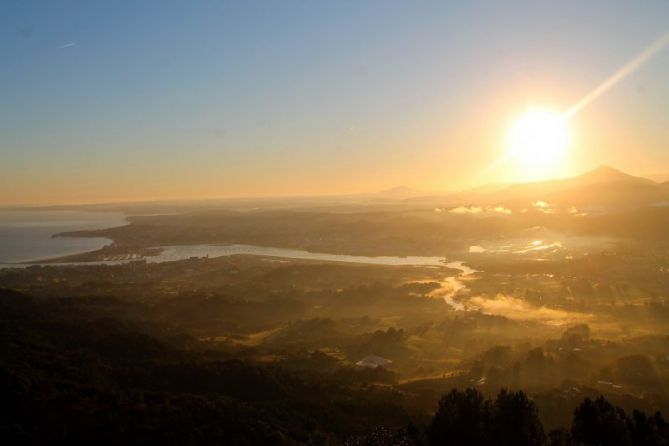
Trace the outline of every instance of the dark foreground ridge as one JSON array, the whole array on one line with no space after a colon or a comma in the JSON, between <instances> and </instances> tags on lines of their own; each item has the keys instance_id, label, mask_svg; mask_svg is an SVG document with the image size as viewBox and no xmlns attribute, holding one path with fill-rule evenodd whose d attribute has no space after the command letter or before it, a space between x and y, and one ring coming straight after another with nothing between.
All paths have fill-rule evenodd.
<instances>
[{"instance_id":1,"label":"dark foreground ridge","mask_svg":"<svg viewBox=\"0 0 669 446\"><path fill-rule=\"evenodd\" d=\"M487 399L475 389L453 390L442 397L434 414L415 411L391 386L382 384L390 379L384 369L324 373L297 372L200 348L196 340L168 329L100 315L99 308L116 315L121 302L112 298L39 299L0 289L0 434L4 444L235 444L460 445L576 445L665 445L669 440L669 429L662 415L628 414L601 398L583 400L574 413L571 426L545 433L535 403L523 392L502 390L494 399Z\"/></svg>"}]
</instances>

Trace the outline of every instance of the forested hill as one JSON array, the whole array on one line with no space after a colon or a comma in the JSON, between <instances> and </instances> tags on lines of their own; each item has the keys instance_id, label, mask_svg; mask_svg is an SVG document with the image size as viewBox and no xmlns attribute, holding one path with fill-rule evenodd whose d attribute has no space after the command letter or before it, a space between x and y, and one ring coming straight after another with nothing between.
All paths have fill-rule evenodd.
<instances>
[{"instance_id":1,"label":"forested hill","mask_svg":"<svg viewBox=\"0 0 669 446\"><path fill-rule=\"evenodd\" d=\"M158 325L141 304L132 304L113 298L41 299L6 290L0 290L0 428L5 444L153 444L315 444L391 445L400 444L667 444L669 429L660 414L648 418L640 413L626 414L603 399L585 400L577 410L571 427L545 433L533 402L522 391L500 393L495 399L487 400L476 390L454 391L444 396L432 414L415 411L409 401L386 383L392 382L392 374L381 368L374 370L289 371L281 367L243 359L243 352L216 351L200 346L196 340L172 327Z\"/></svg>"}]
</instances>

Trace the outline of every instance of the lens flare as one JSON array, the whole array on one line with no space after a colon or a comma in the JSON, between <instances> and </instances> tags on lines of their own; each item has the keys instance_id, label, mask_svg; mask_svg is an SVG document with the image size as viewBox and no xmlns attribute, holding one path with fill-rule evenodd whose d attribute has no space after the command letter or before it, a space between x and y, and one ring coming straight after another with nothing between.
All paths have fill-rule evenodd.
<instances>
[{"instance_id":1,"label":"lens flare","mask_svg":"<svg viewBox=\"0 0 669 446\"><path fill-rule=\"evenodd\" d=\"M573 106L565 112L565 117L568 119L607 91L639 68L669 43L669 32L666 32L640 53L597 87L585 96Z\"/></svg>"},{"instance_id":2,"label":"lens flare","mask_svg":"<svg viewBox=\"0 0 669 446\"><path fill-rule=\"evenodd\" d=\"M512 126L509 133L509 157L525 172L523 176L527 178L539 178L552 173L558 167L568 147L569 137L567 122L560 113L545 109L534 108L529 110L519 117Z\"/></svg>"}]
</instances>

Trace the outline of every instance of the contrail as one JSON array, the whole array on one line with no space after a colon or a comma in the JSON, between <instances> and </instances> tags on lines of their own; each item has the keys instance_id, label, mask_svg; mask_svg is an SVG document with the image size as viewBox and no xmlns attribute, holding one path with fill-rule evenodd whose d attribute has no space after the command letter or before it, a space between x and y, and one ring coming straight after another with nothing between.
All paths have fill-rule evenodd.
<instances>
[{"instance_id":1,"label":"contrail","mask_svg":"<svg viewBox=\"0 0 669 446\"><path fill-rule=\"evenodd\" d=\"M64 44L57 47L57 49L62 49L71 47L76 45L76 43L74 42L70 42L65 44Z\"/></svg>"},{"instance_id":2,"label":"contrail","mask_svg":"<svg viewBox=\"0 0 669 446\"><path fill-rule=\"evenodd\" d=\"M575 114L590 103L603 94L616 84L635 71L669 43L669 32L666 32L645 49L633 59L616 72L564 113L564 118L569 119Z\"/></svg>"}]
</instances>

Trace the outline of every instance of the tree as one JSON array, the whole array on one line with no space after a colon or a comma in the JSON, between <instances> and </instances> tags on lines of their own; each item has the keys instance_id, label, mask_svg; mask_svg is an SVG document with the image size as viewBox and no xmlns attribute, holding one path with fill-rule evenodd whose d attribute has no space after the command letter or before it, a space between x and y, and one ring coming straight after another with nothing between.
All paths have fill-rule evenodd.
<instances>
[{"instance_id":1,"label":"tree","mask_svg":"<svg viewBox=\"0 0 669 446\"><path fill-rule=\"evenodd\" d=\"M627 424L627 417L625 413L622 409L611 404L601 396L593 401L587 397L575 411L571 431L573 440L578 444L591 445L624 446L633 444Z\"/></svg>"},{"instance_id":2,"label":"tree","mask_svg":"<svg viewBox=\"0 0 669 446\"><path fill-rule=\"evenodd\" d=\"M646 445L650 446L669 445L669 426L658 411L654 416L650 417L643 413L635 410L630 418L629 416L627 423L633 445Z\"/></svg>"},{"instance_id":3,"label":"tree","mask_svg":"<svg viewBox=\"0 0 669 446\"><path fill-rule=\"evenodd\" d=\"M477 390L469 388L463 391L453 389L450 393L443 395L439 402L438 409L428 429L428 436L431 445L482 445L487 443L487 429L489 425L491 410L491 404Z\"/></svg>"},{"instance_id":4,"label":"tree","mask_svg":"<svg viewBox=\"0 0 669 446\"><path fill-rule=\"evenodd\" d=\"M546 443L546 437L535 405L523 391L510 392L503 388L498 395L493 406L493 416L489 430L494 443L499 445L532 446L542 445Z\"/></svg>"},{"instance_id":5,"label":"tree","mask_svg":"<svg viewBox=\"0 0 669 446\"><path fill-rule=\"evenodd\" d=\"M565 428L559 428L551 431L548 435L548 446L572 446L573 444L570 431Z\"/></svg>"},{"instance_id":6,"label":"tree","mask_svg":"<svg viewBox=\"0 0 669 446\"><path fill-rule=\"evenodd\" d=\"M523 391L511 392L502 389L494 402L487 400L475 388L462 391L453 390L441 398L438 409L428 431L431 445L493 445L538 446L546 444L546 439L536 407Z\"/></svg>"}]
</instances>

